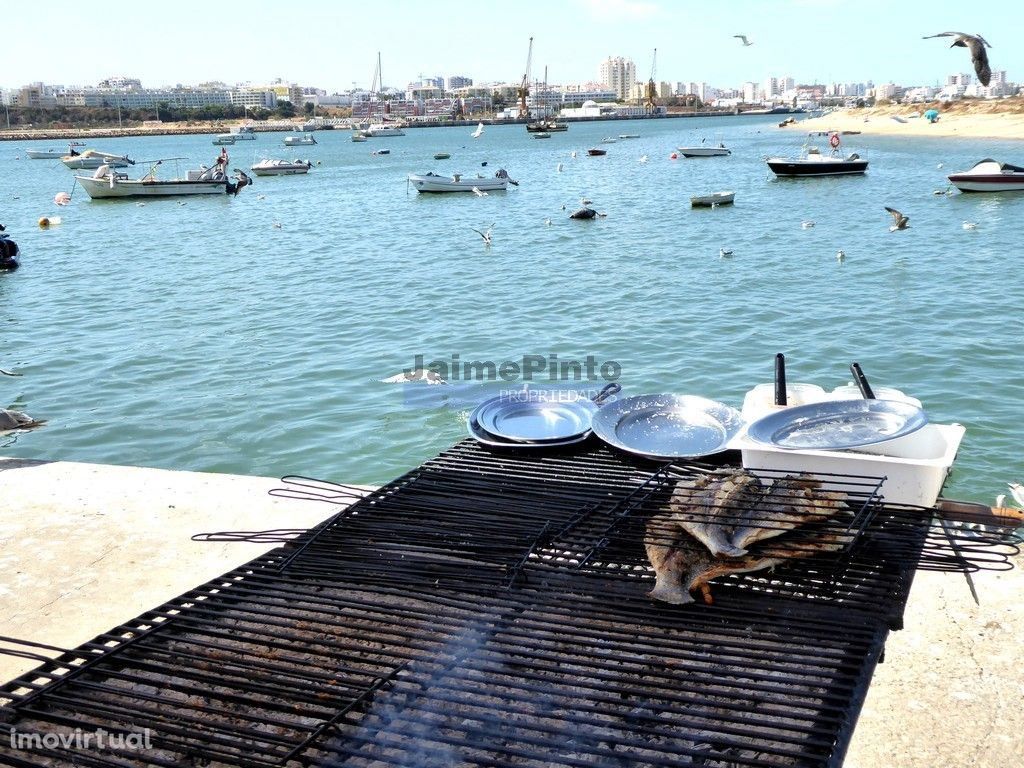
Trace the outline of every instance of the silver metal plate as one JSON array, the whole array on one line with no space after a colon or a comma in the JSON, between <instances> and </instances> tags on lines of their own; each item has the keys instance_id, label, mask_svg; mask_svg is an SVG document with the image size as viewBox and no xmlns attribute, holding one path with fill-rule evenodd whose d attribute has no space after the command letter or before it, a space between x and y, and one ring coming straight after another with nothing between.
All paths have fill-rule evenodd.
<instances>
[{"instance_id":1,"label":"silver metal plate","mask_svg":"<svg viewBox=\"0 0 1024 768\"><path fill-rule=\"evenodd\" d=\"M606 405L597 411L592 420L592 429L601 439L613 446L628 452L655 459L666 459L705 456L722 451L744 425L740 412L719 402L696 396L662 394L631 397Z\"/></svg>"},{"instance_id":2,"label":"silver metal plate","mask_svg":"<svg viewBox=\"0 0 1024 768\"><path fill-rule=\"evenodd\" d=\"M589 431L591 427L591 419L598 406L586 398L566 401L542 399L529 395L503 397L486 403L477 414L477 424L492 435L510 440L538 441L565 440Z\"/></svg>"},{"instance_id":3,"label":"silver metal plate","mask_svg":"<svg viewBox=\"0 0 1024 768\"><path fill-rule=\"evenodd\" d=\"M781 449L800 450L840 450L860 447L898 438L914 432L928 423L928 417L920 407L902 401L871 399L847 399L818 402L789 408L766 415L749 425L747 434L752 440Z\"/></svg>"}]
</instances>

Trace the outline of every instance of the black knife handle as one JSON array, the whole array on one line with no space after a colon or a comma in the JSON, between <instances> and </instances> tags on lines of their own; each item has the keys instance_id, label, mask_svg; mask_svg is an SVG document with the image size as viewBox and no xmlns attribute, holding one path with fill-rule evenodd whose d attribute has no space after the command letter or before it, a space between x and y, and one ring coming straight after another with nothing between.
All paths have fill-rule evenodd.
<instances>
[{"instance_id":1,"label":"black knife handle","mask_svg":"<svg viewBox=\"0 0 1024 768\"><path fill-rule=\"evenodd\" d=\"M775 357L775 406L787 406L787 391L785 367L785 359L783 353L777 353Z\"/></svg>"},{"instance_id":2,"label":"black knife handle","mask_svg":"<svg viewBox=\"0 0 1024 768\"><path fill-rule=\"evenodd\" d=\"M875 399L875 395L866 377L857 362L853 362L850 367L852 373L856 384L864 399Z\"/></svg>"}]
</instances>

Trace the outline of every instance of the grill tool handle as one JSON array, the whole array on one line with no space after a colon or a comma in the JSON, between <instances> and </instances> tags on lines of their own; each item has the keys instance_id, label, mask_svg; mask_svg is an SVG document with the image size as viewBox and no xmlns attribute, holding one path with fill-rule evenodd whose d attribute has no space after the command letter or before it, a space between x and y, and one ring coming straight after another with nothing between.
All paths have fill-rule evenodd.
<instances>
[{"instance_id":1,"label":"grill tool handle","mask_svg":"<svg viewBox=\"0 0 1024 768\"><path fill-rule=\"evenodd\" d=\"M857 362L853 362L850 367L852 373L856 384L864 399L875 399L875 395L866 377Z\"/></svg>"},{"instance_id":2,"label":"grill tool handle","mask_svg":"<svg viewBox=\"0 0 1024 768\"><path fill-rule=\"evenodd\" d=\"M777 353L775 357L775 389L774 400L776 406L787 406L787 392L785 368L785 359L783 353Z\"/></svg>"}]
</instances>

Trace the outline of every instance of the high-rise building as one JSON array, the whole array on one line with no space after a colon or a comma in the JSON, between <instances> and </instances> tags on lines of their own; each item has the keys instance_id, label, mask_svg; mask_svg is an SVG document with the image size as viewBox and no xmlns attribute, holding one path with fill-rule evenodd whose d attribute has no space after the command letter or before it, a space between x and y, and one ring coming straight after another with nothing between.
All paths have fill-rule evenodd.
<instances>
[{"instance_id":1,"label":"high-rise building","mask_svg":"<svg viewBox=\"0 0 1024 768\"><path fill-rule=\"evenodd\" d=\"M616 94L618 100L628 100L633 92L636 81L636 70L634 61L620 57L610 57L601 63L599 69L599 78L601 83Z\"/></svg>"}]
</instances>

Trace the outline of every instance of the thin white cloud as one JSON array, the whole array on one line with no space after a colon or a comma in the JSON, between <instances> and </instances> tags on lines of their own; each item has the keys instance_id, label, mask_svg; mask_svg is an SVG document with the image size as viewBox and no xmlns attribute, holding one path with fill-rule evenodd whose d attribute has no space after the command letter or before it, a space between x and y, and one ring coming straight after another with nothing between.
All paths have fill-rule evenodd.
<instances>
[{"instance_id":1,"label":"thin white cloud","mask_svg":"<svg viewBox=\"0 0 1024 768\"><path fill-rule=\"evenodd\" d=\"M577 4L583 7L585 11L591 14L590 20L595 21L647 20L659 14L661 9L658 4L644 0L577 0Z\"/></svg>"}]
</instances>

